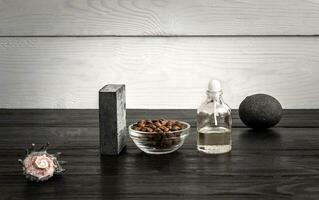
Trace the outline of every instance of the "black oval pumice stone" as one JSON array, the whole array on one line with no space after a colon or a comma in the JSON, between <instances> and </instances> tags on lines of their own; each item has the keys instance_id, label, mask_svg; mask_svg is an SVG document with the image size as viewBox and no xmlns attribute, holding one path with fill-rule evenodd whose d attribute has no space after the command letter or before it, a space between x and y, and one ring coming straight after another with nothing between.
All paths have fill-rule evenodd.
<instances>
[{"instance_id":1,"label":"black oval pumice stone","mask_svg":"<svg viewBox=\"0 0 319 200\"><path fill-rule=\"evenodd\" d=\"M240 118L245 125L251 128L258 129L266 129L274 126L281 120L282 116L282 107L278 100L271 96L266 94L255 94L245 98L241 103L239 107L239 114Z\"/></svg>"}]
</instances>

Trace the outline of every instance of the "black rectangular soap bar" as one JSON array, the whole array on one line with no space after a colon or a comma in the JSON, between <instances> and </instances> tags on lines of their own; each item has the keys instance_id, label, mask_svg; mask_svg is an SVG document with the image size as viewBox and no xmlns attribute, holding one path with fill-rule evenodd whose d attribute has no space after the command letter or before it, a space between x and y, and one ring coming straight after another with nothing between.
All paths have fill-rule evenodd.
<instances>
[{"instance_id":1,"label":"black rectangular soap bar","mask_svg":"<svg viewBox=\"0 0 319 200\"><path fill-rule=\"evenodd\" d=\"M126 108L125 89L125 85L119 84L110 84L103 87L99 92L99 117L100 139L100 153L103 155L116 155L120 154L121 150L126 146L127 137L126 118Z\"/></svg>"}]
</instances>

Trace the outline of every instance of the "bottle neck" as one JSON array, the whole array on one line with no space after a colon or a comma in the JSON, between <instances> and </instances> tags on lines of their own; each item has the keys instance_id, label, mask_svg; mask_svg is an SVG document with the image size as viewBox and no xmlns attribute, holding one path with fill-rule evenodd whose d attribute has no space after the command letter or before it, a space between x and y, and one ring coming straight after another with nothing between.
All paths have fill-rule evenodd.
<instances>
[{"instance_id":1,"label":"bottle neck","mask_svg":"<svg viewBox=\"0 0 319 200\"><path fill-rule=\"evenodd\" d=\"M223 94L222 91L218 92L214 92L208 91L207 92L208 101L211 102L221 103L223 102L222 95Z\"/></svg>"}]
</instances>

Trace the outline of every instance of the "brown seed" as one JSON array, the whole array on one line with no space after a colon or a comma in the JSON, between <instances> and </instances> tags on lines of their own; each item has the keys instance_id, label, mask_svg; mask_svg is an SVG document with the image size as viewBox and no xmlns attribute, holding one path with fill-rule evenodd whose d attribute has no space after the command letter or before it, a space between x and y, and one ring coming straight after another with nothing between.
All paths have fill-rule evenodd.
<instances>
[{"instance_id":1,"label":"brown seed","mask_svg":"<svg viewBox=\"0 0 319 200\"><path fill-rule=\"evenodd\" d=\"M181 132L178 132L174 133L176 137L179 137L181 134Z\"/></svg>"},{"instance_id":2,"label":"brown seed","mask_svg":"<svg viewBox=\"0 0 319 200\"><path fill-rule=\"evenodd\" d=\"M158 128L157 129L156 127L155 132L160 133L164 132L161 130L163 129Z\"/></svg>"},{"instance_id":3,"label":"brown seed","mask_svg":"<svg viewBox=\"0 0 319 200\"><path fill-rule=\"evenodd\" d=\"M161 142L161 147L166 148L171 146L172 145L172 141L170 139L166 139Z\"/></svg>"},{"instance_id":4,"label":"brown seed","mask_svg":"<svg viewBox=\"0 0 319 200\"><path fill-rule=\"evenodd\" d=\"M172 121L168 121L166 124L166 126L172 126L173 125Z\"/></svg>"},{"instance_id":5,"label":"brown seed","mask_svg":"<svg viewBox=\"0 0 319 200\"><path fill-rule=\"evenodd\" d=\"M167 139L168 138L174 137L174 134L170 132L167 132L166 135Z\"/></svg>"},{"instance_id":6,"label":"brown seed","mask_svg":"<svg viewBox=\"0 0 319 200\"><path fill-rule=\"evenodd\" d=\"M181 130L181 127L177 126L176 124L175 126L173 126L171 130L175 131L180 130Z\"/></svg>"},{"instance_id":7,"label":"brown seed","mask_svg":"<svg viewBox=\"0 0 319 200\"><path fill-rule=\"evenodd\" d=\"M176 145L181 142L181 139L179 138L174 139L172 141L172 145Z\"/></svg>"},{"instance_id":8,"label":"brown seed","mask_svg":"<svg viewBox=\"0 0 319 200\"><path fill-rule=\"evenodd\" d=\"M168 132L170 130L166 127L164 126L160 128L165 132Z\"/></svg>"},{"instance_id":9,"label":"brown seed","mask_svg":"<svg viewBox=\"0 0 319 200\"><path fill-rule=\"evenodd\" d=\"M153 129L156 129L157 128L154 124L150 124L149 127Z\"/></svg>"},{"instance_id":10,"label":"brown seed","mask_svg":"<svg viewBox=\"0 0 319 200\"><path fill-rule=\"evenodd\" d=\"M154 135L153 139L159 141L161 141L162 137L163 138L162 134L164 133L158 133L154 134Z\"/></svg>"},{"instance_id":11,"label":"brown seed","mask_svg":"<svg viewBox=\"0 0 319 200\"><path fill-rule=\"evenodd\" d=\"M158 121L157 120L154 124L156 125L154 126L160 127L163 125Z\"/></svg>"},{"instance_id":12,"label":"brown seed","mask_svg":"<svg viewBox=\"0 0 319 200\"><path fill-rule=\"evenodd\" d=\"M141 128L145 127L145 122L141 122L142 120L138 122L137 125L139 127L143 127Z\"/></svg>"},{"instance_id":13,"label":"brown seed","mask_svg":"<svg viewBox=\"0 0 319 200\"><path fill-rule=\"evenodd\" d=\"M163 132L160 128L156 128L155 131L161 133Z\"/></svg>"},{"instance_id":14,"label":"brown seed","mask_svg":"<svg viewBox=\"0 0 319 200\"><path fill-rule=\"evenodd\" d=\"M138 124L145 124L146 121L145 120L141 120L136 123Z\"/></svg>"},{"instance_id":15,"label":"brown seed","mask_svg":"<svg viewBox=\"0 0 319 200\"><path fill-rule=\"evenodd\" d=\"M183 125L179 122L177 121L173 124L180 127Z\"/></svg>"},{"instance_id":16,"label":"brown seed","mask_svg":"<svg viewBox=\"0 0 319 200\"><path fill-rule=\"evenodd\" d=\"M146 128L147 132L153 132L153 129L148 127Z\"/></svg>"},{"instance_id":17,"label":"brown seed","mask_svg":"<svg viewBox=\"0 0 319 200\"><path fill-rule=\"evenodd\" d=\"M166 120L161 120L161 124L164 126L169 122Z\"/></svg>"}]
</instances>

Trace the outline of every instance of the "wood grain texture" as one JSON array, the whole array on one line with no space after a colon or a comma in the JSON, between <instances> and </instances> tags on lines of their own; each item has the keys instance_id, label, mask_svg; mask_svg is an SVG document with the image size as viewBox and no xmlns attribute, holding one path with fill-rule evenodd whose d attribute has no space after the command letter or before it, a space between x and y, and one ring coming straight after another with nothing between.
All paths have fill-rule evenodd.
<instances>
[{"instance_id":1,"label":"wood grain texture","mask_svg":"<svg viewBox=\"0 0 319 200\"><path fill-rule=\"evenodd\" d=\"M222 80L225 100L233 108L237 108L240 102L248 95L256 93L268 93L278 98L284 108L319 108L319 95L318 90L319 74L319 37L269 37L265 38L257 37L206 37L202 38L192 37L145 38L141 37L125 38L121 37L103 38L105 37L81 38L20 37L18 38L2 37L0 41L0 108L98 108L98 89L107 84L122 83L127 85L127 108L197 108L204 98L208 80L215 77Z\"/></svg>"},{"instance_id":2,"label":"wood grain texture","mask_svg":"<svg viewBox=\"0 0 319 200\"><path fill-rule=\"evenodd\" d=\"M99 128L98 119L98 110L94 109L0 109L0 127L58 127L77 128L81 127L86 128ZM196 110L192 109L157 109L153 110L149 109L127 109L127 125L134 123L141 119L157 119L162 118L182 120L188 122L192 127L196 127ZM288 128L301 128L305 127L310 128L319 128L319 110L309 109L307 110L303 109L297 110L295 109L283 110L283 116L280 122L275 127ZM232 110L233 127L246 127L241 121L238 114L238 110Z\"/></svg>"},{"instance_id":3,"label":"wood grain texture","mask_svg":"<svg viewBox=\"0 0 319 200\"><path fill-rule=\"evenodd\" d=\"M17 153L22 156L25 152L22 149L34 143L41 145L43 143L50 142L50 150L63 149L67 155L71 151L79 150L78 155L85 155L91 152L90 157L93 153L91 151L85 152L86 149L96 149L93 152L98 154L99 142L98 128L84 127L76 128L78 127L20 127L0 127L0 135L1 139L0 143L1 147L0 154L1 156L7 157L6 152L12 152ZM273 152L285 150L289 151L298 150L297 154L300 155L301 152L306 155L315 155L315 151L319 151L318 140L314 138L318 137L318 128L287 128L277 127L275 128L263 131L258 131L247 128L235 128L232 130L234 151L232 151L232 155L237 155L237 153L249 152L254 153L257 151L262 154L269 155ZM183 148L189 149L192 148L196 149L196 128L192 127L190 131L192 136L186 139ZM128 149L137 149L130 138L128 144ZM294 152L281 152L277 155L289 155ZM15 137L14 142L12 140L14 135ZM298 138L298 142L295 142L296 138ZM268 152L263 152L266 148ZM253 145L249 143L253 141ZM308 153L303 151L309 151Z\"/></svg>"},{"instance_id":4,"label":"wood grain texture","mask_svg":"<svg viewBox=\"0 0 319 200\"><path fill-rule=\"evenodd\" d=\"M165 0L92 0L79 0L75 1L69 0L0 0L0 36L38 36L95 35L319 35L319 2L303 0L245 0L241 1L233 0L228 1L218 0L175 0L171 1Z\"/></svg>"},{"instance_id":5,"label":"wood grain texture","mask_svg":"<svg viewBox=\"0 0 319 200\"><path fill-rule=\"evenodd\" d=\"M98 143L99 132L97 127L68 127L72 121L65 120L65 125L46 127L47 126L21 127L18 122L15 127L2 127L7 124L0 121L0 183L1 199L59 199L63 200L80 199L96 200L103 199L184 199L216 199L220 200L233 199L252 199L273 200L304 199L317 200L319 195L318 189L319 174L318 170L319 164L318 156L319 128L276 128L263 132L255 132L245 128L234 128L232 133L233 143L233 149L230 154L215 156L202 154L196 150L196 129L192 128L189 135L181 149L174 153L160 156L148 155L139 151L130 139L126 151L119 156L99 156ZM62 151L62 159L68 161L65 174L54 178L44 184L27 182L21 174L21 169L16 159L23 157L24 149L32 142L40 144L51 141L51 148L48 152ZM53 121L58 118L59 112L63 119L70 114L68 110L59 110L51 112L44 110L42 115ZM291 127L301 119L305 119L310 115L317 115L317 111L305 110L298 110L293 116L300 114L300 118L291 118ZM19 111L26 121L18 119L22 125L42 114L37 110L29 110L29 116L23 111ZM18 110L6 110L6 114L1 111L1 119L11 119ZM135 120L135 116L148 113L144 110L136 110L127 116L129 121ZM81 118L89 110L72 110L73 113L78 112L77 118ZM181 111L179 116L175 111L176 117L183 118L186 111ZM312 118L318 120L318 116ZM303 111L307 114L302 116ZM89 118L87 123L91 123Z\"/></svg>"}]
</instances>

